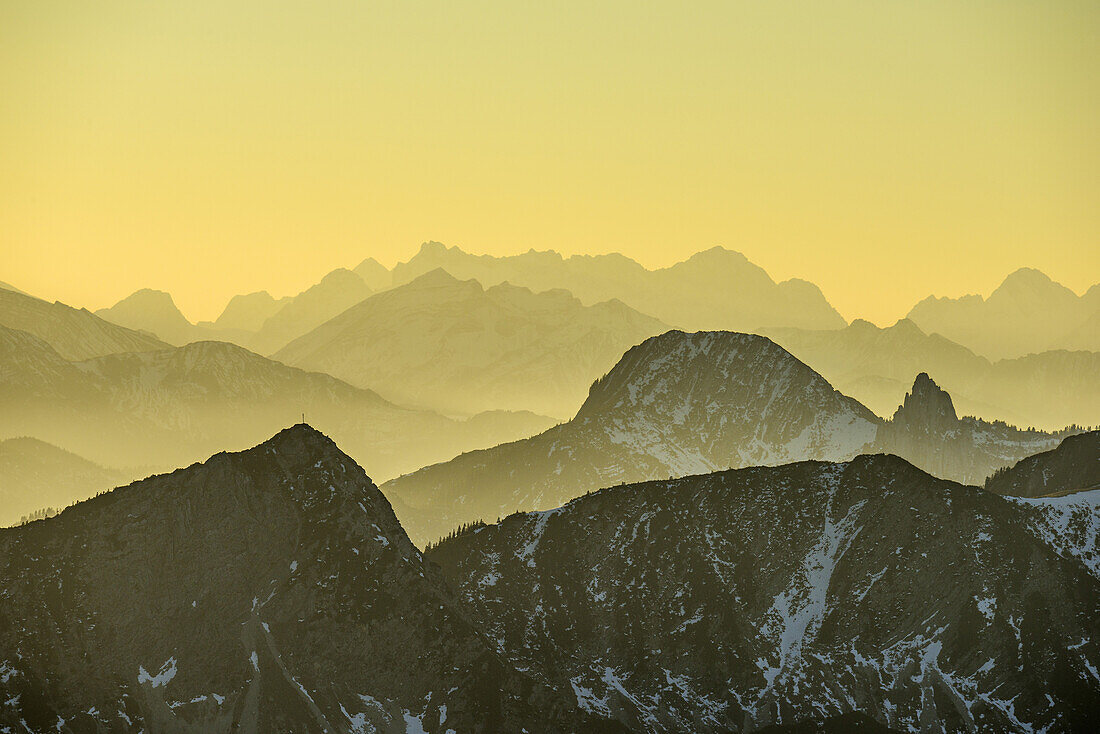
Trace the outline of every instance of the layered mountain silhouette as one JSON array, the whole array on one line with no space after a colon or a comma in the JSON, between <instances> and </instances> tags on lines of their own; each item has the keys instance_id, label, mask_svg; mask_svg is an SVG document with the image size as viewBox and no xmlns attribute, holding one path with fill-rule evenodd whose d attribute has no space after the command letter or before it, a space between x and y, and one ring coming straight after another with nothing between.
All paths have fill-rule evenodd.
<instances>
[{"instance_id":1,"label":"layered mountain silhouette","mask_svg":"<svg viewBox=\"0 0 1100 734\"><path fill-rule=\"evenodd\" d=\"M219 317L212 324L215 328L248 332L255 332L260 330L266 321L290 301L292 297L286 297L276 300L266 291L260 291L249 294L233 296Z\"/></svg>"},{"instance_id":2,"label":"layered mountain silhouette","mask_svg":"<svg viewBox=\"0 0 1100 734\"><path fill-rule=\"evenodd\" d=\"M916 305L907 317L928 333L938 333L991 359L1009 358L1056 349L1083 349L1100 352L1100 284L1094 286L1082 297L1035 269L1023 268L1009 275L987 299L977 294L956 298L938 298L930 296Z\"/></svg>"},{"instance_id":3,"label":"layered mountain silhouette","mask_svg":"<svg viewBox=\"0 0 1100 734\"><path fill-rule=\"evenodd\" d=\"M361 278L372 291L379 292L386 290L392 286L392 273L373 258L368 257L352 270Z\"/></svg>"},{"instance_id":4,"label":"layered mountain silhouette","mask_svg":"<svg viewBox=\"0 0 1100 734\"><path fill-rule=\"evenodd\" d=\"M224 448L245 448L305 414L345 444L359 459L375 467L379 476L388 477L476 448L538 432L552 422L536 415L491 413L460 422L429 412L401 408L366 390L353 387L330 376L292 368L225 342L196 342L183 347L146 352L117 354L79 362L66 361L46 343L27 333L0 328L0 437L29 435L64 448L100 464L125 469L142 468L162 470L185 465Z\"/></svg>"},{"instance_id":5,"label":"layered mountain silhouette","mask_svg":"<svg viewBox=\"0 0 1100 734\"><path fill-rule=\"evenodd\" d=\"M65 450L33 438L22 437L0 440L0 527L16 524L21 518L49 507L61 509L75 502L116 486L128 478L123 473L103 467Z\"/></svg>"},{"instance_id":6,"label":"layered mountain silhouette","mask_svg":"<svg viewBox=\"0 0 1100 734\"><path fill-rule=\"evenodd\" d=\"M1007 467L994 473L985 483L985 489L999 494L1026 497L1037 497L1068 494L1085 490L1100 489L1100 430L1067 437L1054 449L1024 458L1011 467Z\"/></svg>"},{"instance_id":7,"label":"layered mountain silhouette","mask_svg":"<svg viewBox=\"0 0 1100 734\"><path fill-rule=\"evenodd\" d=\"M205 463L145 480L71 507L57 517L0 532L0 701L0 728L13 731L223 732L508 731L617 731L624 727L584 712L569 691L557 691L507 663L458 604L437 569L426 563L402 530L387 502L362 469L319 432L300 424L241 454L218 454Z\"/></svg>"},{"instance_id":8,"label":"layered mountain silhouette","mask_svg":"<svg viewBox=\"0 0 1100 734\"><path fill-rule=\"evenodd\" d=\"M167 343L178 346L209 337L211 332L200 328L188 321L180 311L169 293L151 289L141 289L109 308L97 310L96 315L110 322L133 329L147 332Z\"/></svg>"},{"instance_id":9,"label":"layered mountain silhouette","mask_svg":"<svg viewBox=\"0 0 1100 734\"><path fill-rule=\"evenodd\" d=\"M762 270L739 253L716 246L673 266L651 271L621 254L593 256L579 255L564 258L553 250L502 257L472 255L437 242L427 242L409 262L396 264L392 272L392 283L398 286L440 267L458 279L476 279L486 287L506 282L539 292L554 289L566 289L588 305L615 299L674 327L692 330L713 329L753 331L763 327L788 326L815 329L844 327L846 321L830 306L816 285L797 279L776 283Z\"/></svg>"},{"instance_id":10,"label":"layered mountain silhouette","mask_svg":"<svg viewBox=\"0 0 1100 734\"><path fill-rule=\"evenodd\" d=\"M859 403L838 393L820 376L763 336L724 332L686 333L674 331L649 339L630 350L606 376L595 383L576 418L532 438L460 456L450 462L425 468L385 484L384 491L415 511L401 520L414 540L421 543L437 538L462 523L499 517L518 509L545 509L557 506L584 492L617 483L709 472L717 469L766 463L781 463L805 458L848 459L873 442L880 420Z\"/></svg>"},{"instance_id":11,"label":"layered mountain silhouette","mask_svg":"<svg viewBox=\"0 0 1100 734\"><path fill-rule=\"evenodd\" d=\"M796 725L802 720L860 711L897 731L1092 731L1100 724L1100 565L1096 561L1096 527L1100 525L1100 492L1084 493L1072 509L1054 500L1011 501L981 490L933 478L896 457L876 455L841 463L805 462L778 467L761 467L606 489L546 512L513 515L498 524L466 531L427 552L512 663L573 694L593 714L619 720L639 732L748 732L775 723L794 731L859 731L855 728ZM1052 525L1091 517L1056 535Z\"/></svg>"},{"instance_id":12,"label":"layered mountain silhouette","mask_svg":"<svg viewBox=\"0 0 1100 734\"><path fill-rule=\"evenodd\" d=\"M163 349L169 345L154 336L110 323L83 309L75 309L59 302L52 303L11 290L0 289L0 326L29 333L46 342L64 359L81 360L116 353Z\"/></svg>"},{"instance_id":13,"label":"layered mountain silhouette","mask_svg":"<svg viewBox=\"0 0 1100 734\"><path fill-rule=\"evenodd\" d=\"M925 373L921 373L890 420L883 424L876 437L875 450L899 455L932 474L978 486L997 469L1010 465L1021 458L1056 446L1065 431L1054 434L1033 430L1022 430L1001 422L988 422L968 416L957 417L951 396L943 390Z\"/></svg>"},{"instance_id":14,"label":"layered mountain silhouette","mask_svg":"<svg viewBox=\"0 0 1100 734\"><path fill-rule=\"evenodd\" d=\"M607 372L628 348L668 328L618 301L585 306L563 289L537 293L507 283L486 288L474 280L460 281L439 268L401 286L366 299L276 352L273 358L301 368L322 371L359 386L368 387L401 404L418 405L458 415L493 409L518 409L559 416L573 416L584 399L593 377Z\"/></svg>"},{"instance_id":15,"label":"layered mountain silhouette","mask_svg":"<svg viewBox=\"0 0 1100 734\"><path fill-rule=\"evenodd\" d=\"M418 544L436 539L460 524L499 517L516 510L549 509L585 492L614 484L711 472L720 469L812 459L845 460L867 450L896 453L936 476L979 485L993 472L1031 454L1053 448L1064 435L1021 430L1009 426L956 415L951 399L925 374L918 375L912 391L890 421L884 421L857 401L836 391L823 377L764 336L723 332L672 332L653 338L630 350L608 375L598 380L575 418L532 438L463 455L447 463L427 467L384 484L383 490L413 511L401 519Z\"/></svg>"},{"instance_id":16,"label":"layered mountain silhouette","mask_svg":"<svg viewBox=\"0 0 1100 734\"><path fill-rule=\"evenodd\" d=\"M1004 420L1019 425L1055 429L1074 424L1091 425L1100 414L1100 354L1093 352L1049 351L1018 358L993 362L940 335L926 333L906 318L885 329L858 319L842 330L767 329L762 332L820 373L841 391L859 400L880 415L889 417L902 399L916 373L928 372L950 393L959 411L989 420Z\"/></svg>"},{"instance_id":17,"label":"layered mountain silhouette","mask_svg":"<svg viewBox=\"0 0 1100 734\"><path fill-rule=\"evenodd\" d=\"M298 337L303 335L371 295L372 291L359 276L350 270L338 269L325 276L320 282L289 300L267 320L247 345L255 351L270 355Z\"/></svg>"}]
</instances>

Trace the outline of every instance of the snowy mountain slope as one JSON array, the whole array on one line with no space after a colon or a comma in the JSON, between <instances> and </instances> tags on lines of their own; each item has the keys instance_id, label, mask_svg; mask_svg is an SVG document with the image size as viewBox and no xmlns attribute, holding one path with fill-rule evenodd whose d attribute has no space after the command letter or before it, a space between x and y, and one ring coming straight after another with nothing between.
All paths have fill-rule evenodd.
<instances>
[{"instance_id":1,"label":"snowy mountain slope","mask_svg":"<svg viewBox=\"0 0 1100 734\"><path fill-rule=\"evenodd\" d=\"M468 620L437 571L425 563L398 524L392 510L362 469L313 429L299 424L247 452L215 455L205 463L142 481L70 508L57 517L0 533L0 731L226 732L511 731L615 731L608 722L591 722L572 700L508 666Z\"/></svg>"},{"instance_id":2,"label":"snowy mountain slope","mask_svg":"<svg viewBox=\"0 0 1100 734\"><path fill-rule=\"evenodd\" d=\"M900 731L1091 731L1100 723L1100 580L1095 576L1096 534L1091 535L1092 555L1082 559L1052 543L1027 506L973 488L935 479L896 457L874 455L839 464L814 462L755 468L601 490L549 511L512 515L499 524L469 530L427 552L512 664L560 687L568 687L587 710L650 732L729 732L859 710Z\"/></svg>"},{"instance_id":3,"label":"snowy mountain slope","mask_svg":"<svg viewBox=\"0 0 1100 734\"><path fill-rule=\"evenodd\" d=\"M287 364L331 374L352 384L368 387L398 403L431 408L450 414L466 414L496 409L527 410L548 415L573 416L583 401L592 380L612 367L626 349L667 329L665 325L616 301L586 306L563 290L534 293L527 289L504 284L485 289L475 280L460 281L437 269L409 283L371 297L302 336L273 356Z\"/></svg>"},{"instance_id":4,"label":"snowy mountain slope","mask_svg":"<svg viewBox=\"0 0 1100 734\"><path fill-rule=\"evenodd\" d=\"M551 508L587 491L614 484L677 475L704 473L715 469L814 458L849 459L874 440L878 419L862 406L832 389L821 377L764 337L726 332L671 332L652 338L628 351L609 374L595 383L576 418L532 438L467 454L386 483L383 490L418 512L401 520L417 543L434 540L463 522L500 517L517 509Z\"/></svg>"},{"instance_id":5,"label":"snowy mountain slope","mask_svg":"<svg viewBox=\"0 0 1100 734\"><path fill-rule=\"evenodd\" d=\"M51 303L13 291L0 288L0 326L29 333L46 342L64 359L79 360L115 353L162 349L169 346L153 336L110 323L83 309L77 310L59 302Z\"/></svg>"}]
</instances>

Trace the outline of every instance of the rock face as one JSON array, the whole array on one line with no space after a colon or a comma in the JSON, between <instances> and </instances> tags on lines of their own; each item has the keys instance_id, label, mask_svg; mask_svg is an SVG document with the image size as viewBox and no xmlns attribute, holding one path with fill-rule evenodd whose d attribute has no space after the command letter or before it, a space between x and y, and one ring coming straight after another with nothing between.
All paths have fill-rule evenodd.
<instances>
[{"instance_id":1,"label":"rock face","mask_svg":"<svg viewBox=\"0 0 1100 734\"><path fill-rule=\"evenodd\" d=\"M0 438L29 435L64 448L97 463L126 470L162 470L186 465L219 450L245 448L300 418L302 412L352 450L357 459L377 468L378 475L389 477L467 451L538 432L551 421L531 415L477 417L461 422L431 412L411 410L390 403L371 391L355 388L330 376L295 369L224 342L196 342L180 348L112 355L76 363L65 361L48 345L27 333L0 328Z\"/></svg>"},{"instance_id":2,"label":"rock face","mask_svg":"<svg viewBox=\"0 0 1100 734\"><path fill-rule=\"evenodd\" d=\"M775 722L796 731L855 731L836 724L799 728L795 722L858 710L899 731L1093 731L1100 723L1100 569L1096 563L1100 492L1082 493L1068 513L1053 500L1013 501L929 476L896 457L876 455L841 463L806 462L778 467L759 467L602 490L550 511L512 515L500 523L462 533L427 552L512 664L572 693L585 709L648 732L748 732Z\"/></svg>"},{"instance_id":3,"label":"rock face","mask_svg":"<svg viewBox=\"0 0 1100 734\"><path fill-rule=\"evenodd\" d=\"M575 419L532 438L464 455L444 464L431 466L387 483L383 490L417 512L401 520L417 543L434 540L465 521L497 518L517 509L551 509L584 492L618 483L709 472L720 468L782 463L803 458L842 459L853 457L874 440L879 419L857 402L836 392L825 380L765 337L725 332L667 332L629 350L607 376L597 381Z\"/></svg>"},{"instance_id":4,"label":"rock face","mask_svg":"<svg viewBox=\"0 0 1100 734\"><path fill-rule=\"evenodd\" d=\"M538 293L506 283L485 289L475 280L460 281L441 270L435 270L411 282L365 300L298 339L274 355L275 359L306 369L326 372L356 385L373 389L397 403L429 408L450 414L468 414L491 410L525 410L570 418L581 404L593 379L609 370L629 347L668 329L664 324L615 301L586 306L563 290Z\"/></svg>"},{"instance_id":5,"label":"rock face","mask_svg":"<svg viewBox=\"0 0 1100 734\"><path fill-rule=\"evenodd\" d=\"M996 470L1010 465L1024 457L1056 446L1062 435L1030 430L1021 430L1000 422L991 423L970 417L959 418L955 412L951 397L926 374L921 373L891 420L882 425L875 442L875 450L899 455L933 475L979 486Z\"/></svg>"},{"instance_id":6,"label":"rock face","mask_svg":"<svg viewBox=\"0 0 1100 734\"><path fill-rule=\"evenodd\" d=\"M956 298L928 298L914 306L907 316L925 331L938 333L991 359L1010 358L1054 349L1073 348L1100 351L1100 342L1087 337L1100 335L1095 318L1100 311L1100 291L1095 287L1081 297L1036 269L1023 268L1011 274L986 300L977 294Z\"/></svg>"},{"instance_id":7,"label":"rock face","mask_svg":"<svg viewBox=\"0 0 1100 734\"><path fill-rule=\"evenodd\" d=\"M115 353L145 351L167 348L169 345L153 336L107 322L84 309L78 310L57 302L51 303L10 290L0 289L0 326L28 333L47 343L65 360L81 360Z\"/></svg>"},{"instance_id":8,"label":"rock face","mask_svg":"<svg viewBox=\"0 0 1100 734\"><path fill-rule=\"evenodd\" d=\"M0 713L3 731L231 732L502 731L585 731L591 725L574 701L513 668L490 646L456 603L438 571L424 562L400 527L390 507L360 467L317 431L301 424L242 454L218 454L203 464L140 482L75 506L52 519L0 532ZM595 722L593 730L614 730L611 722Z\"/></svg>"},{"instance_id":9,"label":"rock face","mask_svg":"<svg viewBox=\"0 0 1100 734\"><path fill-rule=\"evenodd\" d=\"M0 441L0 527L16 524L22 517L49 507L60 509L94 494L118 486L124 479L123 473L102 467L72 453L33 438L22 437Z\"/></svg>"},{"instance_id":10,"label":"rock face","mask_svg":"<svg viewBox=\"0 0 1100 734\"><path fill-rule=\"evenodd\" d=\"M440 267L458 279L475 279L487 287L505 282L535 290L566 289L587 305L615 299L680 329L753 331L763 327L788 326L812 329L840 329L846 323L813 284L798 279L775 283L764 270L749 262L742 254L717 246L670 267L651 271L621 254L563 257L556 252L530 252L509 257L475 256L437 242L427 242L409 262L397 264L392 271L393 285L399 285Z\"/></svg>"},{"instance_id":11,"label":"rock face","mask_svg":"<svg viewBox=\"0 0 1100 734\"><path fill-rule=\"evenodd\" d=\"M1021 460L1012 467L997 472L986 481L985 488L998 494L1025 497L1037 497L1069 493L1100 488L1100 430L1066 437L1055 449L1030 456Z\"/></svg>"},{"instance_id":12,"label":"rock face","mask_svg":"<svg viewBox=\"0 0 1100 734\"><path fill-rule=\"evenodd\" d=\"M1017 358L991 361L938 334L926 334L910 320L904 319L885 329L858 319L842 330L765 329L761 332L817 371L839 390L857 399L883 417L889 417L902 400L915 374L926 371L951 395L958 413L990 420L1003 420L1016 425L1055 430L1074 424L1091 425L1100 413L1100 352L1050 350Z\"/></svg>"}]
</instances>

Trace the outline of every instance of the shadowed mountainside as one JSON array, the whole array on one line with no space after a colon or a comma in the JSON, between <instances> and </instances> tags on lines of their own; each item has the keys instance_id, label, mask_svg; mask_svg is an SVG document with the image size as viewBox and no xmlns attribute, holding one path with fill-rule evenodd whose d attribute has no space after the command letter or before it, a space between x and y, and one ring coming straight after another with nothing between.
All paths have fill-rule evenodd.
<instances>
[{"instance_id":1,"label":"shadowed mountainside","mask_svg":"<svg viewBox=\"0 0 1100 734\"><path fill-rule=\"evenodd\" d=\"M350 732L377 731L615 731L615 724L590 719L573 700L509 666L467 618L436 569L424 562L399 525L388 503L361 468L315 430L300 424L245 452L216 455L203 464L150 478L70 508L55 518L0 532L0 701L0 728L39 731Z\"/></svg>"},{"instance_id":2,"label":"shadowed mountainside","mask_svg":"<svg viewBox=\"0 0 1100 734\"><path fill-rule=\"evenodd\" d=\"M1026 497L1038 497L1064 494L1100 488L1100 430L1067 437L1054 449L1024 458L1011 467L995 472L985 483L985 488L993 493Z\"/></svg>"},{"instance_id":3,"label":"shadowed mountainside","mask_svg":"<svg viewBox=\"0 0 1100 734\"><path fill-rule=\"evenodd\" d=\"M840 464L813 462L747 469L605 489L553 510L510 516L500 523L467 531L427 552L514 664L574 694L585 709L649 732L734 732L859 710L900 731L1093 731L1100 723L1100 561L1096 545L1100 519L1100 492L1085 493L1076 507L1013 502L987 492L933 478L896 457L875 454ZM794 727L792 731L851 731L859 729ZM1051 533L1056 521L1073 530Z\"/></svg>"}]
</instances>

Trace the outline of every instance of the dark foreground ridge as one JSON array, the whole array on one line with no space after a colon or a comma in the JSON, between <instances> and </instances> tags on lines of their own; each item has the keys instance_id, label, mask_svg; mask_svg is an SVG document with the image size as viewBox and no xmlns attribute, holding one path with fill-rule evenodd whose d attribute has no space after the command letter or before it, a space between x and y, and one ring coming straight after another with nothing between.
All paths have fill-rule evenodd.
<instances>
[{"instance_id":1,"label":"dark foreground ridge","mask_svg":"<svg viewBox=\"0 0 1100 734\"><path fill-rule=\"evenodd\" d=\"M129 485L69 508L54 518L0 531L0 732L245 732L678 732L1091 731L1100 723L1100 492L1049 499L1010 499L931 477L895 456L878 455L745 469L602 489L554 510L513 515L497 525L474 527L421 556L375 485L330 439L307 425L296 425L253 448Z\"/></svg>"},{"instance_id":2,"label":"dark foreground ridge","mask_svg":"<svg viewBox=\"0 0 1100 734\"><path fill-rule=\"evenodd\" d=\"M1100 492L1050 502L1014 500L932 477L893 455L864 455L845 463L804 462L777 467L757 467L600 490L556 510L521 514L458 535L427 552L514 664L574 692L588 710L645 731L702 732L752 731L771 724L793 725L792 731L857 731L834 722L811 720L859 711L899 731L1096 731L1100 723L1100 564L1097 559Z\"/></svg>"},{"instance_id":3,"label":"dark foreground ridge","mask_svg":"<svg viewBox=\"0 0 1100 734\"><path fill-rule=\"evenodd\" d=\"M207 462L136 483L69 508L55 518L0 532L0 731L240 732L425 730L430 731L577 731L594 727L575 702L520 673L503 661L458 608L439 573L427 566L400 527L389 504L364 473L323 434L299 424L244 452L214 455ZM613 723L596 721L599 729L615 728Z\"/></svg>"}]
</instances>

